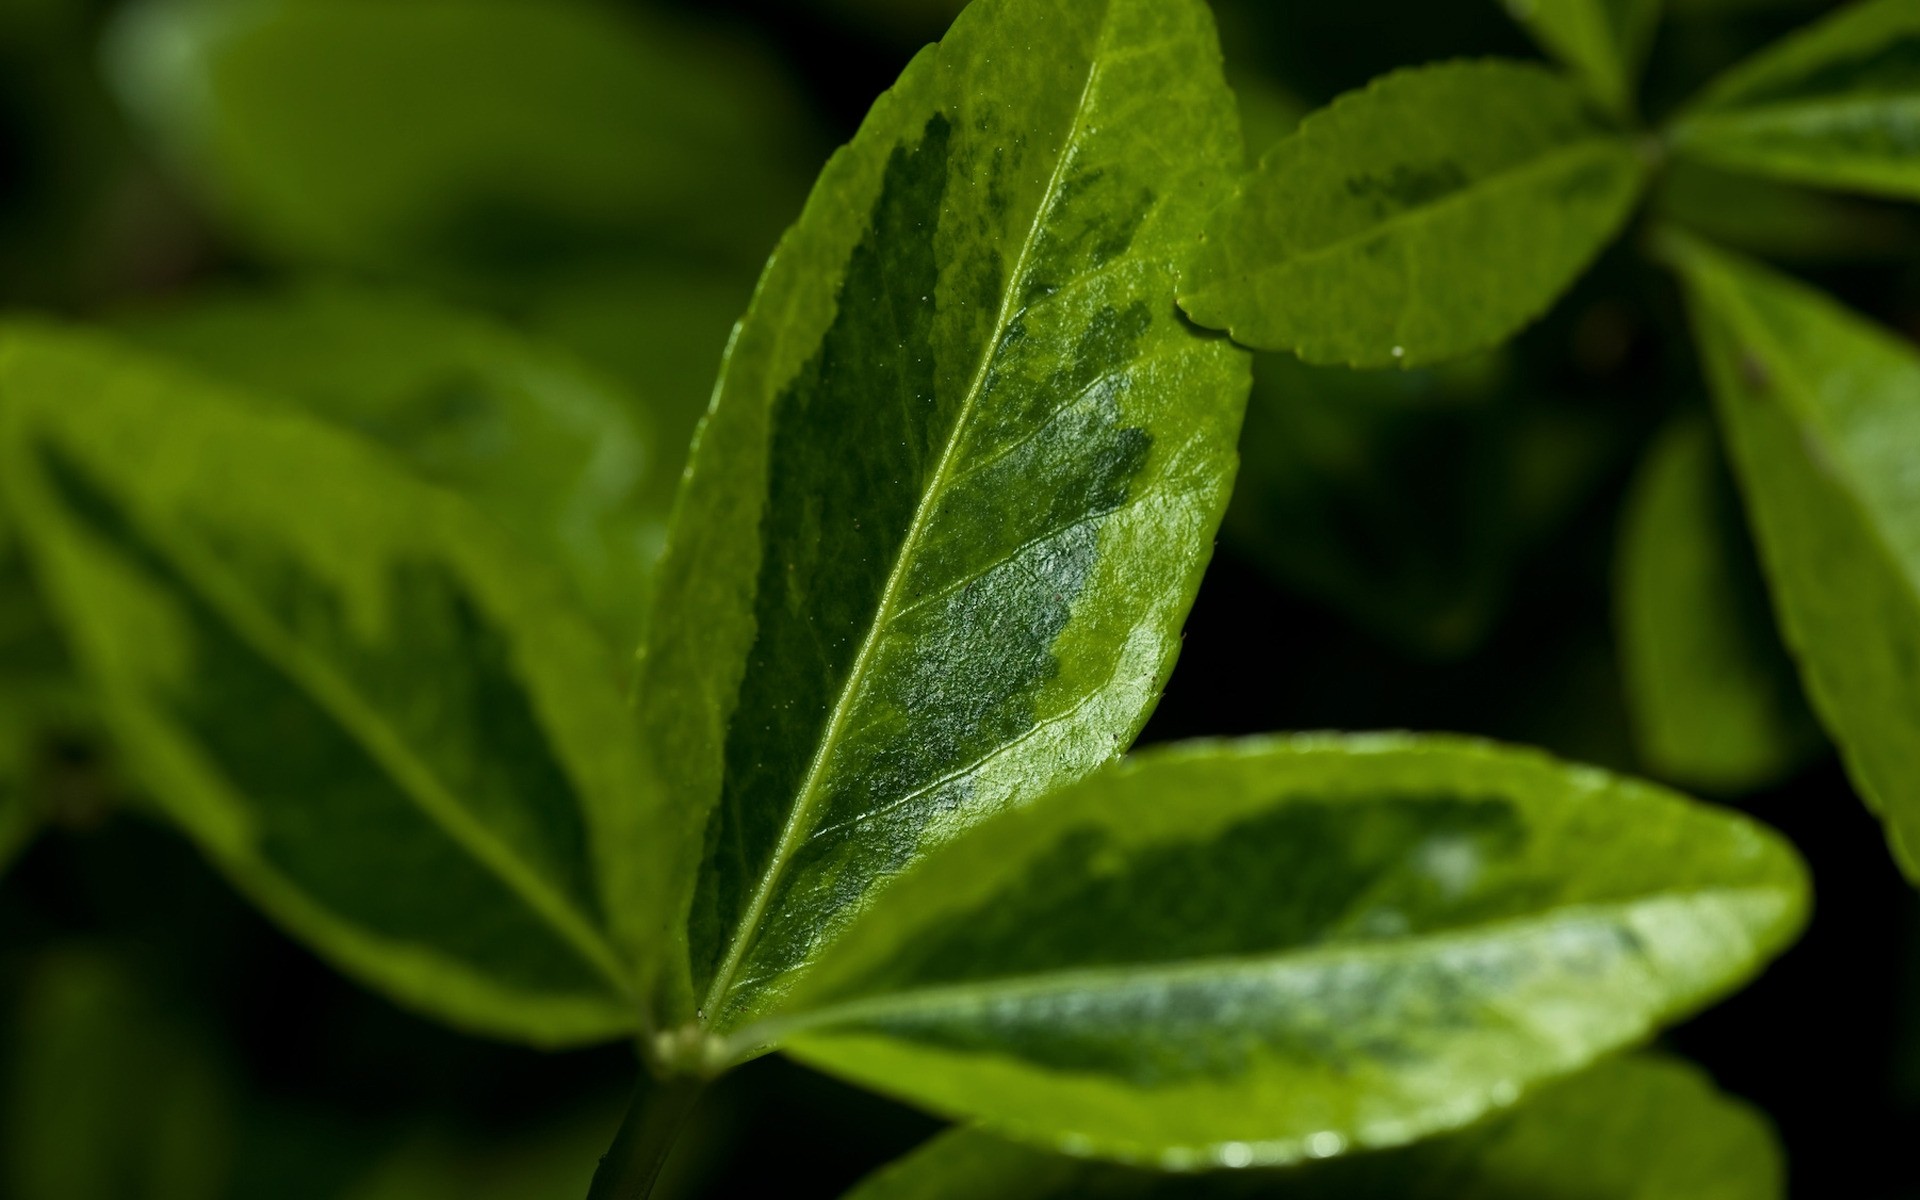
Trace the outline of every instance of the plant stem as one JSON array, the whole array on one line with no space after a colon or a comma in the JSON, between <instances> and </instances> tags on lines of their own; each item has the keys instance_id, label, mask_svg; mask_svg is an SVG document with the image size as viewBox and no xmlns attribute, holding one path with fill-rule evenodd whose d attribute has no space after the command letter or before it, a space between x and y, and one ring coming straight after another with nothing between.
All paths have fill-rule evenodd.
<instances>
[{"instance_id":1,"label":"plant stem","mask_svg":"<svg viewBox=\"0 0 1920 1200\"><path fill-rule=\"evenodd\" d=\"M607 1153L602 1158L593 1179L587 1200L647 1200L706 1081L688 1075L657 1080L644 1073L637 1084L627 1115Z\"/></svg>"}]
</instances>

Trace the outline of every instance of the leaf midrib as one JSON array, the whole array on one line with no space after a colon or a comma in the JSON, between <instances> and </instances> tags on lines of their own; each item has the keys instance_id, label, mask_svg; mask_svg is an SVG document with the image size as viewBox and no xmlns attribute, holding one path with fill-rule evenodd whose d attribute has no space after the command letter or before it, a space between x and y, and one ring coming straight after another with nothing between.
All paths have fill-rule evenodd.
<instances>
[{"instance_id":1,"label":"leaf midrib","mask_svg":"<svg viewBox=\"0 0 1920 1200\"><path fill-rule=\"evenodd\" d=\"M1015 299L1046 215L1056 197L1083 127L1112 25L1111 5L1103 16L1069 130L1061 142L1053 169L1038 201L1018 255L1003 285L992 334L983 341L977 365L934 471L921 496L886 580L872 621L837 696L823 736L817 746L773 853L700 1007L704 1022L717 1020L734 979L763 922L774 891L793 856L806 839L828 763L840 737L872 655L894 617L893 611L918 543L946 485L966 429L984 389L996 351L1018 311Z\"/></svg>"},{"instance_id":2,"label":"leaf midrib","mask_svg":"<svg viewBox=\"0 0 1920 1200\"><path fill-rule=\"evenodd\" d=\"M461 808L453 793L440 782L433 770L415 756L387 720L259 606L222 569L188 541L156 536L151 529L146 533L165 549L185 578L231 621L236 631L278 669L304 687L382 765L435 824L512 891L623 998L632 990L618 955L593 926L500 839Z\"/></svg>"},{"instance_id":3,"label":"leaf midrib","mask_svg":"<svg viewBox=\"0 0 1920 1200\"><path fill-rule=\"evenodd\" d=\"M1617 902L1567 905L1470 927L1357 942L1333 943L1254 954L1211 956L1171 962L1073 968L908 989L829 1004L815 1010L766 1020L736 1031L723 1045L729 1055L777 1044L809 1030L851 1021L991 1003L1017 997L1072 993L1078 990L1122 990L1141 985L1164 985L1282 969L1304 971L1337 964L1424 957L1458 948L1490 945L1518 934L1534 934L1571 924L1618 924L1630 913L1645 908L1710 898L1742 906L1785 902L1786 887L1752 884L1665 892Z\"/></svg>"}]
</instances>

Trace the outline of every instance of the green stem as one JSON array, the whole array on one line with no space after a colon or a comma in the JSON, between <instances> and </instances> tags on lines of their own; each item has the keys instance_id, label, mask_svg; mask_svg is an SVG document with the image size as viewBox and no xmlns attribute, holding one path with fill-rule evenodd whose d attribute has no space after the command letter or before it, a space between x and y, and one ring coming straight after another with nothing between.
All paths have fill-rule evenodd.
<instances>
[{"instance_id":1,"label":"green stem","mask_svg":"<svg viewBox=\"0 0 1920 1200\"><path fill-rule=\"evenodd\" d=\"M649 1197L697 1097L706 1085L704 1079L684 1076L658 1080L643 1074L637 1085L629 1110L608 1152L602 1158L594 1176L587 1200L645 1200Z\"/></svg>"}]
</instances>

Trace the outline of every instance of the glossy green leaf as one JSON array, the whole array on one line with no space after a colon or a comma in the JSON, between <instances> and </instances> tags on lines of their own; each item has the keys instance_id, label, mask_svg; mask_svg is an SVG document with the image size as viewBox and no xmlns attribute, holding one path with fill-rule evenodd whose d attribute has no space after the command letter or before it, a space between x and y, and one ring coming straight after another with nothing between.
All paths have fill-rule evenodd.
<instances>
[{"instance_id":1,"label":"glossy green leaf","mask_svg":"<svg viewBox=\"0 0 1920 1200\"><path fill-rule=\"evenodd\" d=\"M847 1196L849 1200L1163 1200L1626 1200L1784 1200L1783 1156L1765 1116L1718 1091L1700 1071L1684 1064L1647 1055L1604 1062L1468 1129L1402 1149L1273 1169L1171 1175L1059 1156L970 1130L952 1131L871 1177Z\"/></svg>"},{"instance_id":2,"label":"glossy green leaf","mask_svg":"<svg viewBox=\"0 0 1920 1200\"><path fill-rule=\"evenodd\" d=\"M1508 12L1529 29L1542 46L1581 75L1597 97L1612 112L1624 114L1631 111L1638 72L1660 16L1662 0L1504 0Z\"/></svg>"},{"instance_id":3,"label":"glossy green leaf","mask_svg":"<svg viewBox=\"0 0 1920 1200\"><path fill-rule=\"evenodd\" d=\"M1232 477L1234 441L1248 384L1244 354L1182 321L1173 304L1174 271L1240 159L1240 136L1210 17L1200 0L978 0L940 44L917 57L823 174L799 222L782 240L734 341L671 528L639 691L643 722L676 797L708 825L690 925L692 990L675 1014L724 1031L766 1008L861 906L874 885L982 817L1083 773L1123 751L1143 722L1169 669Z\"/></svg>"},{"instance_id":4,"label":"glossy green leaf","mask_svg":"<svg viewBox=\"0 0 1920 1200\"><path fill-rule=\"evenodd\" d=\"M1920 449L1920 351L1807 287L1697 242L1673 236L1666 243L1687 284L1697 335L1715 393L1716 406L1788 646L1793 651L1814 710L1840 749L1857 790L1883 820L1896 856L1911 879L1920 880L1920 611L1920 477L1911 466Z\"/></svg>"},{"instance_id":5,"label":"glossy green leaf","mask_svg":"<svg viewBox=\"0 0 1920 1200\"><path fill-rule=\"evenodd\" d=\"M617 947L663 945L662 850L611 652L565 601L563 589L454 495L414 481L381 453L284 405L261 404L94 336L17 326L0 338L0 484L53 607L95 683L117 741L142 784L253 901L340 966L413 1007L476 1030L553 1044L609 1037L637 1027L644 976Z\"/></svg>"},{"instance_id":6,"label":"glossy green leaf","mask_svg":"<svg viewBox=\"0 0 1920 1200\"><path fill-rule=\"evenodd\" d=\"M1682 153L1728 168L1812 184L1906 198L1920 198L1920 3L1915 0L1870 0L1844 8L1735 68L1711 86L1672 130L1672 141Z\"/></svg>"},{"instance_id":7,"label":"glossy green leaf","mask_svg":"<svg viewBox=\"0 0 1920 1200\"><path fill-rule=\"evenodd\" d=\"M1638 195L1644 170L1636 147L1594 121L1578 88L1543 67L1484 59L1398 71L1306 118L1295 133L1269 150L1235 199L1216 217L1182 281L1181 305L1194 319L1258 349L1292 351L1308 362L1375 367L1429 363L1490 347L1540 315L1616 234Z\"/></svg>"},{"instance_id":8,"label":"glossy green leaf","mask_svg":"<svg viewBox=\"0 0 1920 1200\"><path fill-rule=\"evenodd\" d=\"M623 660L638 643L651 571L664 541L666 518L682 464L680 446L669 449L647 435L645 411L637 400L570 357L489 322L405 293L326 285L288 292L223 294L121 321L120 333L261 397L284 397L386 444L422 476L458 492L564 572Z\"/></svg>"},{"instance_id":9,"label":"glossy green leaf","mask_svg":"<svg viewBox=\"0 0 1920 1200\"><path fill-rule=\"evenodd\" d=\"M1639 753L1652 772L1684 785L1728 794L1776 782L1820 748L1820 733L1801 695L1794 667L1780 641L1731 479L1707 424L1684 419L1669 427L1650 450L1633 485L1625 508L1616 574L1616 608L1623 667Z\"/></svg>"},{"instance_id":10,"label":"glossy green leaf","mask_svg":"<svg viewBox=\"0 0 1920 1200\"><path fill-rule=\"evenodd\" d=\"M7 1072L0 1074L0 1190L11 1200L219 1200L228 1195L236 1129L233 1084L200 1038L165 1015L149 994L148 982L97 950L70 948L31 961L5 1039Z\"/></svg>"},{"instance_id":11,"label":"glossy green leaf","mask_svg":"<svg viewBox=\"0 0 1920 1200\"><path fill-rule=\"evenodd\" d=\"M803 191L812 145L802 105L768 66L735 46L632 9L576 0L144 0L119 19L107 44L110 74L127 107L196 186L249 240L276 256L477 286L556 264L596 263L608 256L760 258Z\"/></svg>"},{"instance_id":12,"label":"glossy green leaf","mask_svg":"<svg viewBox=\"0 0 1920 1200\"><path fill-rule=\"evenodd\" d=\"M770 1019L734 1034L739 1053L770 1043L815 1066L1025 1142L1168 1167L1286 1162L1402 1143L1462 1125L1698 1009L1747 978L1798 932L1807 899L1805 871L1784 839L1735 814L1537 753L1448 738L1314 736L1196 744L1151 752L998 819L948 847L891 887Z\"/></svg>"},{"instance_id":13,"label":"glossy green leaf","mask_svg":"<svg viewBox=\"0 0 1920 1200\"><path fill-rule=\"evenodd\" d=\"M1439 367L1387 372L1308 366L1287 355L1263 354L1255 358L1253 390L1241 442L1242 466L1223 532L1233 546L1289 590L1321 602L1375 635L1426 658L1454 658L1478 646L1497 619L1521 556L1559 525L1598 480L1618 439L1575 406L1532 394L1509 356L1488 354Z\"/></svg>"}]
</instances>

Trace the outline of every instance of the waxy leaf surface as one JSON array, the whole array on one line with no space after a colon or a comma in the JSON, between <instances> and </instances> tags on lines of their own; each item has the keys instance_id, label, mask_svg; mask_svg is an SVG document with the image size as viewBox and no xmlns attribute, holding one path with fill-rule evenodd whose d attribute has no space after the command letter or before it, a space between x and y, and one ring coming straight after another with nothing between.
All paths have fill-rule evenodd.
<instances>
[{"instance_id":1,"label":"waxy leaf surface","mask_svg":"<svg viewBox=\"0 0 1920 1200\"><path fill-rule=\"evenodd\" d=\"M966 1129L949 1132L871 1177L847 1196L847 1200L1142 1200L1630 1200L1780 1200L1785 1194L1782 1154L1765 1116L1720 1092L1696 1068L1646 1055L1607 1061L1573 1078L1544 1087L1516 1108L1493 1116L1468 1129L1402 1149L1266 1170L1219 1171L1201 1175L1155 1173L1057 1155Z\"/></svg>"},{"instance_id":2,"label":"waxy leaf surface","mask_svg":"<svg viewBox=\"0 0 1920 1200\"><path fill-rule=\"evenodd\" d=\"M1209 13L1198 0L986 0L968 7L943 43L918 55L825 170L799 222L780 243L733 343L670 530L639 692L643 721L676 798L708 823L691 910L690 989L673 1016L724 1031L765 1008L865 902L873 886L978 819L1082 774L1126 749L1168 673L1232 478L1233 446L1249 381L1244 353L1186 324L1173 305L1175 271L1239 161L1240 137Z\"/></svg>"},{"instance_id":3,"label":"waxy leaf surface","mask_svg":"<svg viewBox=\"0 0 1920 1200\"><path fill-rule=\"evenodd\" d=\"M1715 393L1717 410L1783 629L1815 711L1842 753L1855 786L1885 824L1895 854L1910 878L1920 881L1920 475L1912 467L1920 448L1920 354L1914 346L1807 287L1697 242L1670 239L1671 252L1688 286L1696 333Z\"/></svg>"},{"instance_id":4,"label":"waxy leaf surface","mask_svg":"<svg viewBox=\"0 0 1920 1200\"><path fill-rule=\"evenodd\" d=\"M638 645L649 580L665 536L666 517L682 463L680 446L659 455L637 400L559 351L435 302L381 289L328 286L278 293L226 294L131 317L120 324L121 334L261 397L287 399L383 443L400 454L417 474L460 493L519 538L526 548L562 569L624 663Z\"/></svg>"},{"instance_id":5,"label":"waxy leaf surface","mask_svg":"<svg viewBox=\"0 0 1920 1200\"><path fill-rule=\"evenodd\" d=\"M1707 423L1684 418L1667 429L1652 446L1632 488L1625 508L1616 574L1616 611L1627 694L1640 757L1655 774L1683 785L1721 793L1738 793L1774 782L1805 761L1821 744L1820 732L1802 698L1796 673L1778 634L1732 480Z\"/></svg>"},{"instance_id":6,"label":"waxy leaf surface","mask_svg":"<svg viewBox=\"0 0 1920 1200\"><path fill-rule=\"evenodd\" d=\"M117 744L142 785L253 901L340 966L413 1007L476 1030L548 1043L587 1041L638 1027L642 976L616 946L663 942L652 815L611 653L565 601L563 589L454 495L414 481L381 452L283 405L260 404L98 338L27 326L0 339L0 479L36 573L98 691Z\"/></svg>"},{"instance_id":7,"label":"waxy leaf surface","mask_svg":"<svg viewBox=\"0 0 1920 1200\"><path fill-rule=\"evenodd\" d=\"M1268 151L1238 194L1210 224L1207 239L1182 279L1181 305L1196 320L1257 349L1292 351L1308 362L1375 367L1431 363L1492 346L1544 312L1620 228L1639 191L1644 169L1633 146L1595 121L1579 88L1543 67L1486 59L1399 71L1337 99Z\"/></svg>"},{"instance_id":8,"label":"waxy leaf surface","mask_svg":"<svg viewBox=\"0 0 1920 1200\"><path fill-rule=\"evenodd\" d=\"M1612 112L1626 114L1633 108L1633 93L1640 66L1660 16L1661 0L1505 0L1506 9L1532 32L1539 43L1584 78L1597 98Z\"/></svg>"},{"instance_id":9,"label":"waxy leaf surface","mask_svg":"<svg viewBox=\"0 0 1920 1200\"><path fill-rule=\"evenodd\" d=\"M674 256L757 263L802 193L814 146L799 102L778 76L748 53L633 9L578 0L241 0L145 0L120 14L107 41L109 76L130 112L210 205L250 242L275 256L488 291L519 293L527 270Z\"/></svg>"},{"instance_id":10,"label":"waxy leaf surface","mask_svg":"<svg viewBox=\"0 0 1920 1200\"><path fill-rule=\"evenodd\" d=\"M894 884L775 1015L734 1035L742 1050L768 1042L815 1066L1016 1139L1079 1153L1170 1167L1290 1162L1343 1149L1393 1146L1461 1125L1699 1008L1745 979L1798 932L1806 900L1805 872L1784 840L1748 820L1656 788L1525 751L1454 739L1384 736L1253 739L1152 751L979 828Z\"/></svg>"},{"instance_id":11,"label":"waxy leaf surface","mask_svg":"<svg viewBox=\"0 0 1920 1200\"><path fill-rule=\"evenodd\" d=\"M1814 184L1904 198L1920 198L1920 0L1874 0L1848 6L1722 76L1675 126L1670 137L1681 153L1732 169Z\"/></svg>"}]
</instances>

